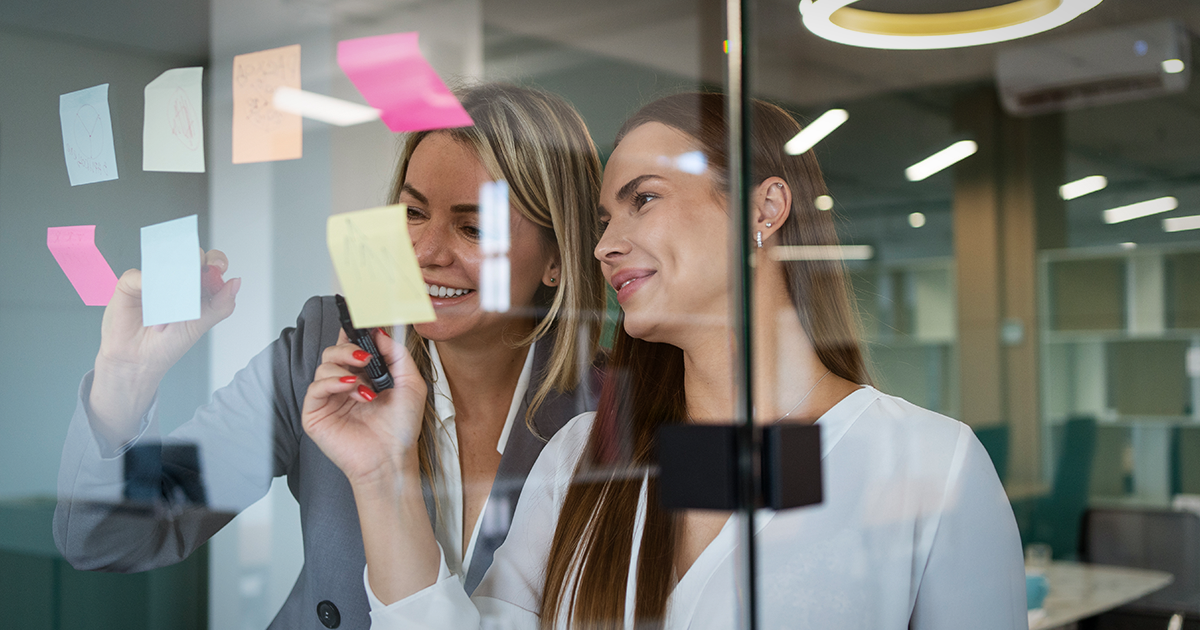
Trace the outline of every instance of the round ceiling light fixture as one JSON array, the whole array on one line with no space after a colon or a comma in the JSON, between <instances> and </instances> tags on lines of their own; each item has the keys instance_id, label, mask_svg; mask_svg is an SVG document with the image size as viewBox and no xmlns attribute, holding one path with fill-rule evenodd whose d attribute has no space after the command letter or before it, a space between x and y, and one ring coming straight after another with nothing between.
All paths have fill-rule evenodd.
<instances>
[{"instance_id":1,"label":"round ceiling light fixture","mask_svg":"<svg viewBox=\"0 0 1200 630\"><path fill-rule=\"evenodd\" d=\"M1021 38L1055 28L1070 21L1099 4L1103 0L1016 0L996 6L955 12L923 14L887 13L857 9L848 6L859 0L800 0L799 9L805 27L822 38L847 45L880 49L921 50L955 48L989 44Z\"/></svg>"}]
</instances>

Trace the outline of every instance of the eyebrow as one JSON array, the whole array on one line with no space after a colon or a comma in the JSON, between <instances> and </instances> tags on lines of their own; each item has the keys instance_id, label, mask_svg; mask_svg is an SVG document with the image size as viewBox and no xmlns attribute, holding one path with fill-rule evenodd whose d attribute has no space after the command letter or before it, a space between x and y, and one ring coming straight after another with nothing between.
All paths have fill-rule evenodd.
<instances>
[{"instance_id":1,"label":"eyebrow","mask_svg":"<svg viewBox=\"0 0 1200 630\"><path fill-rule=\"evenodd\" d=\"M427 206L429 203L428 198L409 183L404 183L400 192L406 193L413 197L421 204ZM478 213L478 204L457 204L450 207L452 213Z\"/></svg>"},{"instance_id":2,"label":"eyebrow","mask_svg":"<svg viewBox=\"0 0 1200 630\"><path fill-rule=\"evenodd\" d=\"M663 179L659 174L649 173L634 178L621 187L615 196L617 201L622 202L626 201L632 198L637 188L646 181L652 179ZM598 209L601 216L607 216L609 213L605 207L601 204Z\"/></svg>"}]
</instances>

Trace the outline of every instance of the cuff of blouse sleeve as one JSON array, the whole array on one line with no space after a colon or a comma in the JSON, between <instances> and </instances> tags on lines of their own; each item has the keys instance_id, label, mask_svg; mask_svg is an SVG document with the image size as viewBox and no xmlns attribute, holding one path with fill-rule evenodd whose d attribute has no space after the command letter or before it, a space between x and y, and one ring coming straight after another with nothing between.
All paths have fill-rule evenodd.
<instances>
[{"instance_id":1,"label":"cuff of blouse sleeve","mask_svg":"<svg viewBox=\"0 0 1200 630\"><path fill-rule=\"evenodd\" d=\"M137 434L132 438L121 445L114 447L102 436L95 431L91 431L97 445L101 459L110 460L122 457L128 450L145 436L151 424L151 419L155 412L157 404L157 393L145 415L141 418ZM95 419L88 403L95 373L93 369L87 373L82 380L79 389L79 403L87 418L90 427Z\"/></svg>"},{"instance_id":2,"label":"cuff of blouse sleeve","mask_svg":"<svg viewBox=\"0 0 1200 630\"><path fill-rule=\"evenodd\" d=\"M370 607L371 612L391 608L395 608L418 600L423 596L438 588L449 579L454 577L449 570L445 560L444 551L439 543L439 568L437 580L431 585L407 597L389 605L385 604L377 598L371 587L369 579L369 566L364 564L363 578L364 584Z\"/></svg>"}]
</instances>

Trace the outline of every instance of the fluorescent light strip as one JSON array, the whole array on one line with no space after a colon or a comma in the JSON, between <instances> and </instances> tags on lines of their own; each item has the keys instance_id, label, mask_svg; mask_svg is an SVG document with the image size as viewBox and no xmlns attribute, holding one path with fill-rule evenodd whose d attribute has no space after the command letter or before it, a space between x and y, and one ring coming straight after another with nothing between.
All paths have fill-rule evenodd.
<instances>
[{"instance_id":1,"label":"fluorescent light strip","mask_svg":"<svg viewBox=\"0 0 1200 630\"><path fill-rule=\"evenodd\" d=\"M825 112L785 144L784 150L787 154L795 156L805 153L848 119L848 112L843 109L832 109Z\"/></svg>"},{"instance_id":2,"label":"fluorescent light strip","mask_svg":"<svg viewBox=\"0 0 1200 630\"><path fill-rule=\"evenodd\" d=\"M364 123L380 118L380 110L363 105L327 96L281 86L274 92L273 106L280 111L343 127Z\"/></svg>"},{"instance_id":3,"label":"fluorescent light strip","mask_svg":"<svg viewBox=\"0 0 1200 630\"><path fill-rule=\"evenodd\" d=\"M1179 206L1176 198L1168 196L1119 207L1108 209L1103 212L1103 221L1107 224L1114 224L1173 210Z\"/></svg>"},{"instance_id":4,"label":"fluorescent light strip","mask_svg":"<svg viewBox=\"0 0 1200 630\"><path fill-rule=\"evenodd\" d=\"M874 255L874 248L869 245L847 245L843 246L829 245L827 246L778 246L771 248L771 257L777 261L812 261L835 260L871 260Z\"/></svg>"},{"instance_id":5,"label":"fluorescent light strip","mask_svg":"<svg viewBox=\"0 0 1200 630\"><path fill-rule=\"evenodd\" d=\"M912 50L940 49L984 45L1021 38L1052 29L1070 21L1099 4L1103 0L1058 0L1049 3L1042 0L1016 0L1006 4L984 9L925 15L891 14L847 8L858 0L800 0L799 8L805 28L824 39L852 46L885 49ZM868 27L858 31L845 25L869 22L875 26L886 25L891 28L873 31ZM1019 13L1031 10L1035 17L1014 23L1009 19L1014 9ZM1046 11L1040 7L1053 5L1052 10ZM840 9L843 14L834 16Z\"/></svg>"},{"instance_id":6,"label":"fluorescent light strip","mask_svg":"<svg viewBox=\"0 0 1200 630\"><path fill-rule=\"evenodd\" d=\"M1180 73L1184 71L1186 67L1185 63L1179 59L1170 59L1162 61L1161 68L1165 73L1174 74Z\"/></svg>"},{"instance_id":7,"label":"fluorescent light strip","mask_svg":"<svg viewBox=\"0 0 1200 630\"><path fill-rule=\"evenodd\" d=\"M905 175L908 180L914 182L921 181L975 153L978 149L978 145L972 140L964 140L955 143L944 149L905 169Z\"/></svg>"},{"instance_id":8,"label":"fluorescent light strip","mask_svg":"<svg viewBox=\"0 0 1200 630\"><path fill-rule=\"evenodd\" d=\"M1103 189L1107 186L1107 178L1100 175L1093 175L1076 180L1063 185L1059 189L1060 197L1064 200L1072 200Z\"/></svg>"},{"instance_id":9,"label":"fluorescent light strip","mask_svg":"<svg viewBox=\"0 0 1200 630\"><path fill-rule=\"evenodd\" d=\"M1163 220L1163 230L1166 232L1176 232L1190 230L1200 229L1200 215L1193 215L1189 216L1168 218Z\"/></svg>"}]
</instances>

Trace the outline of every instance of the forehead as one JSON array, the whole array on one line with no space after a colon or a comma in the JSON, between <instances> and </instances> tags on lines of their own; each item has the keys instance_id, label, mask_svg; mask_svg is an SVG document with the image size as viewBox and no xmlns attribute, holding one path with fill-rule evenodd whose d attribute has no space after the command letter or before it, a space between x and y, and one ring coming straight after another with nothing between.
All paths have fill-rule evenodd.
<instances>
[{"instance_id":1,"label":"forehead","mask_svg":"<svg viewBox=\"0 0 1200 630\"><path fill-rule=\"evenodd\" d=\"M683 132L658 122L650 122L636 127L623 138L610 157L606 166L602 195L607 196L614 195L625 182L634 177L651 172L669 176L678 157L697 150L696 142Z\"/></svg>"},{"instance_id":2,"label":"forehead","mask_svg":"<svg viewBox=\"0 0 1200 630\"><path fill-rule=\"evenodd\" d=\"M471 188L477 193L479 184L490 179L489 175L481 160L472 148L444 133L433 133L422 139L413 152L409 162L405 176L406 182L419 186L421 184L443 186L456 184Z\"/></svg>"}]
</instances>

